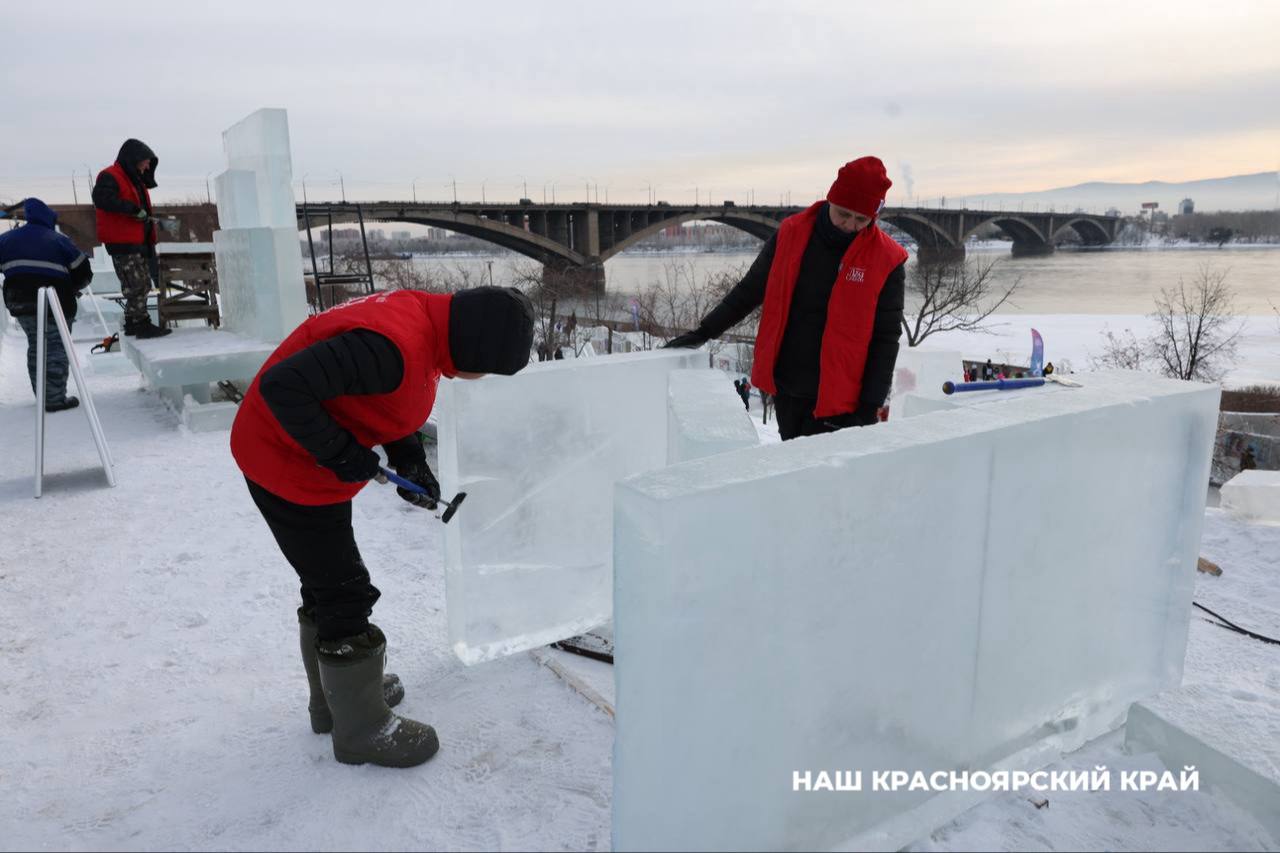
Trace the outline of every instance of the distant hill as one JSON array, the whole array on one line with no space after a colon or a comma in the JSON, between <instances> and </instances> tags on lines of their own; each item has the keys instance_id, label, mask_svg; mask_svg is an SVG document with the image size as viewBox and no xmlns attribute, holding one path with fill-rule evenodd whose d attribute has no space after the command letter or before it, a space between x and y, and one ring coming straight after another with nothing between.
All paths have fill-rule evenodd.
<instances>
[{"instance_id":1,"label":"distant hill","mask_svg":"<svg viewBox=\"0 0 1280 853\"><path fill-rule=\"evenodd\" d=\"M1175 214L1182 199L1192 198L1196 212L1210 212L1222 210L1270 210L1280 207L1280 174L1275 171L1176 183L1157 181L1134 183L1092 182L1034 192L971 194L964 197L964 204L971 208L999 206L1038 205L1043 209L1050 206L1058 210L1072 210L1080 208L1102 212L1114 206L1127 215L1137 213L1144 202L1159 202L1159 210ZM960 199L947 199L947 206L954 206Z\"/></svg>"}]
</instances>

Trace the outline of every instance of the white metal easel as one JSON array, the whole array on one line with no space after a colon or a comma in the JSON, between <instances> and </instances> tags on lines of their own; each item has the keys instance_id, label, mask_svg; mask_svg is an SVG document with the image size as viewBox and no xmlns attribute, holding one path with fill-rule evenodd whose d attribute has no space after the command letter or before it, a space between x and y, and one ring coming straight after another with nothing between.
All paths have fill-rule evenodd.
<instances>
[{"instance_id":1,"label":"white metal easel","mask_svg":"<svg viewBox=\"0 0 1280 853\"><path fill-rule=\"evenodd\" d=\"M46 341L47 317L51 313L57 326L60 338L68 357L69 366L74 377L108 483L113 488L116 484L113 472L113 463L89 388L83 376L72 342L69 328L56 295L50 300L50 287L45 286L37 290L37 333L36 337L37 355L34 498L41 498L43 482L47 352Z\"/></svg>"}]
</instances>

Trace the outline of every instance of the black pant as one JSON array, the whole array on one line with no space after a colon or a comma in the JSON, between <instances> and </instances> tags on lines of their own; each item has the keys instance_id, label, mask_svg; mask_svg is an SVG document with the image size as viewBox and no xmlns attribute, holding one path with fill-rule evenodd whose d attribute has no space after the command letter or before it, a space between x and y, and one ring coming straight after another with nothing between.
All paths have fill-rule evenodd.
<instances>
[{"instance_id":1,"label":"black pant","mask_svg":"<svg viewBox=\"0 0 1280 853\"><path fill-rule=\"evenodd\" d=\"M784 441L798 437L815 435L836 431L833 427L814 419L812 412L817 404L815 399L800 398L779 394L774 397L776 420L780 436Z\"/></svg>"},{"instance_id":2,"label":"black pant","mask_svg":"<svg viewBox=\"0 0 1280 853\"><path fill-rule=\"evenodd\" d=\"M250 494L272 532L283 554L301 579L302 609L315 620L320 640L333 640L360 634L367 630L373 605L381 595L373 585L354 540L351 502L312 506L300 505L281 498L246 478Z\"/></svg>"}]
</instances>

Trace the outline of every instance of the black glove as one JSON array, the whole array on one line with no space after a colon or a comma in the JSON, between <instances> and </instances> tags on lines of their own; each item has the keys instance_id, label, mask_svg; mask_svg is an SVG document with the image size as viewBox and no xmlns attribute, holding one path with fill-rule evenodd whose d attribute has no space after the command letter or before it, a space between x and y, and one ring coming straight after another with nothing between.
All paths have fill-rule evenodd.
<instances>
[{"instance_id":1,"label":"black glove","mask_svg":"<svg viewBox=\"0 0 1280 853\"><path fill-rule=\"evenodd\" d=\"M878 422L878 406L869 406L863 403L853 412L828 417L823 419L823 424L834 430L871 425Z\"/></svg>"},{"instance_id":2,"label":"black glove","mask_svg":"<svg viewBox=\"0 0 1280 853\"><path fill-rule=\"evenodd\" d=\"M382 446L386 454L389 465L397 469L417 464L425 464L426 456L422 441L417 431L395 441L384 443Z\"/></svg>"},{"instance_id":3,"label":"black glove","mask_svg":"<svg viewBox=\"0 0 1280 853\"><path fill-rule=\"evenodd\" d=\"M342 453L336 457L319 463L330 470L344 483L361 483L375 478L379 472L381 460L375 452L361 445L353 439Z\"/></svg>"},{"instance_id":4,"label":"black glove","mask_svg":"<svg viewBox=\"0 0 1280 853\"><path fill-rule=\"evenodd\" d=\"M424 488L428 494L419 494L397 486L397 494L406 501L421 508L434 510L441 497L441 490L439 482L433 474L425 460L396 467L396 472L399 476Z\"/></svg>"},{"instance_id":5,"label":"black glove","mask_svg":"<svg viewBox=\"0 0 1280 853\"><path fill-rule=\"evenodd\" d=\"M708 336L696 330L677 336L665 344L663 348L699 348L709 340Z\"/></svg>"}]
</instances>

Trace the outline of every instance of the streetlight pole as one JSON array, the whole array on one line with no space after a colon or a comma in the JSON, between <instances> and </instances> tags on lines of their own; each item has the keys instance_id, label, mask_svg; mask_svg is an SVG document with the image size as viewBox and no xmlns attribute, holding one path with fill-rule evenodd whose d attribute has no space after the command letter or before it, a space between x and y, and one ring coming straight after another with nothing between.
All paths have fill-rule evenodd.
<instances>
[{"instance_id":1,"label":"streetlight pole","mask_svg":"<svg viewBox=\"0 0 1280 853\"><path fill-rule=\"evenodd\" d=\"M415 177L411 183L411 189L413 201L414 204L417 204L416 191L416 182L417 178Z\"/></svg>"},{"instance_id":2,"label":"streetlight pole","mask_svg":"<svg viewBox=\"0 0 1280 853\"><path fill-rule=\"evenodd\" d=\"M212 173L212 171L206 173L206 189L207 203L212 204L212 200L211 195L209 179Z\"/></svg>"},{"instance_id":3,"label":"streetlight pole","mask_svg":"<svg viewBox=\"0 0 1280 853\"><path fill-rule=\"evenodd\" d=\"M78 191L76 187L76 177L73 168L71 175L71 180L73 191L73 200L75 205L78 206Z\"/></svg>"}]
</instances>

